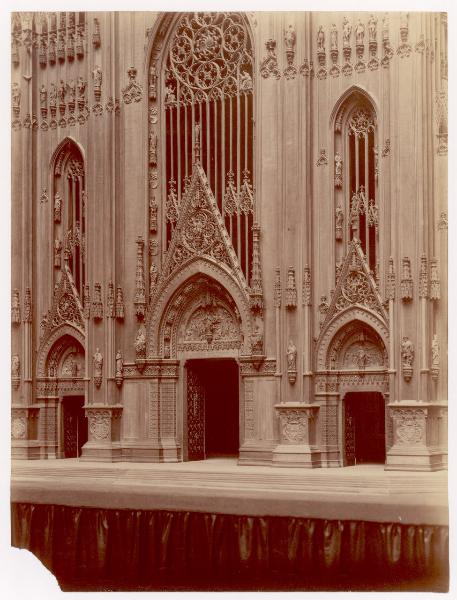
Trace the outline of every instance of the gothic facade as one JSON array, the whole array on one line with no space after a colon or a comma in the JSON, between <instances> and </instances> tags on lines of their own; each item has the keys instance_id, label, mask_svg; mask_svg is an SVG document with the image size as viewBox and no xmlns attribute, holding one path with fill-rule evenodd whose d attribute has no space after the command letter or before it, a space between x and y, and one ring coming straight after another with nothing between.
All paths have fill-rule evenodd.
<instances>
[{"instance_id":1,"label":"gothic facade","mask_svg":"<svg viewBox=\"0 0 457 600\"><path fill-rule=\"evenodd\" d=\"M242 464L332 468L376 461L393 470L437 470L447 465L447 22L445 13L14 13L12 20L12 456L25 459L78 457L92 461L177 462L230 454Z\"/></svg>"}]
</instances>

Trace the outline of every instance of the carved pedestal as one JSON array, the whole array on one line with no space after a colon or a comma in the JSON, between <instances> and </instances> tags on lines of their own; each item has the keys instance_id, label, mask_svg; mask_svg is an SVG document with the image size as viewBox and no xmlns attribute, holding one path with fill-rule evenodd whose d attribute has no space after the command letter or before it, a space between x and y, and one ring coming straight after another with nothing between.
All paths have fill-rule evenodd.
<instances>
[{"instance_id":1,"label":"carved pedestal","mask_svg":"<svg viewBox=\"0 0 457 600\"><path fill-rule=\"evenodd\" d=\"M12 459L36 459L40 458L40 450L37 442L38 422L38 415L39 411L37 407L13 406L11 410L11 455Z\"/></svg>"},{"instance_id":2,"label":"carved pedestal","mask_svg":"<svg viewBox=\"0 0 457 600\"><path fill-rule=\"evenodd\" d=\"M122 405L116 405L92 404L94 405L84 405L86 417L88 418L88 442L83 446L80 460L93 461L103 461L114 462L122 460L122 455L120 443L120 420L122 412Z\"/></svg>"},{"instance_id":3,"label":"carved pedestal","mask_svg":"<svg viewBox=\"0 0 457 600\"><path fill-rule=\"evenodd\" d=\"M446 462L446 452L441 446L441 439L440 427L443 407L423 403L405 402L394 404L389 404L390 413L393 420L393 444L387 453L385 470L431 471L445 468Z\"/></svg>"},{"instance_id":4,"label":"carved pedestal","mask_svg":"<svg viewBox=\"0 0 457 600\"><path fill-rule=\"evenodd\" d=\"M286 403L275 405L275 409L279 418L280 440L280 444L273 450L273 465L280 466L297 466L311 468L320 466L320 452L315 445L315 424L318 411L318 407L314 405L298 403Z\"/></svg>"}]
</instances>

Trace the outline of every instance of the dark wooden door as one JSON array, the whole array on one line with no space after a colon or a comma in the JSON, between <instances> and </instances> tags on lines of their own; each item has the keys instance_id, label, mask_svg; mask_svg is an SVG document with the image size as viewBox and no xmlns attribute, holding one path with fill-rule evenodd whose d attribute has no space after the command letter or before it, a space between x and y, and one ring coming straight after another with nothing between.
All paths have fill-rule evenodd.
<instances>
[{"instance_id":1,"label":"dark wooden door","mask_svg":"<svg viewBox=\"0 0 457 600\"><path fill-rule=\"evenodd\" d=\"M353 407L353 403L350 401L345 401L345 407L344 405L345 413L345 463L348 467L356 464L355 441L355 421Z\"/></svg>"},{"instance_id":2,"label":"dark wooden door","mask_svg":"<svg viewBox=\"0 0 457 600\"><path fill-rule=\"evenodd\" d=\"M376 392L347 393L344 403L345 413L345 465L350 465L366 463L385 463L385 404L383 394Z\"/></svg>"},{"instance_id":3,"label":"dark wooden door","mask_svg":"<svg viewBox=\"0 0 457 600\"><path fill-rule=\"evenodd\" d=\"M186 367L187 369L187 421L188 443L188 461L199 460L205 459L205 389L200 372L196 365L189 362Z\"/></svg>"},{"instance_id":4,"label":"dark wooden door","mask_svg":"<svg viewBox=\"0 0 457 600\"><path fill-rule=\"evenodd\" d=\"M84 397L69 397L64 399L62 404L63 408L63 436L64 458L78 458L81 454L82 446L88 441L88 430L87 419L84 413Z\"/></svg>"}]
</instances>

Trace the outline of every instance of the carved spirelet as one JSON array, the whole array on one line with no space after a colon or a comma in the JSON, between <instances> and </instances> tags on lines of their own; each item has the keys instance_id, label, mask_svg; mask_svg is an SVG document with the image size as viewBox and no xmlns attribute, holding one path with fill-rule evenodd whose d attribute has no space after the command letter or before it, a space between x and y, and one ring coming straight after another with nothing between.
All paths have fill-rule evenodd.
<instances>
[{"instance_id":1,"label":"carved spirelet","mask_svg":"<svg viewBox=\"0 0 457 600\"><path fill-rule=\"evenodd\" d=\"M92 305L92 315L95 320L99 320L103 318L103 305L101 287L101 283L95 283L94 288L94 299Z\"/></svg>"},{"instance_id":2,"label":"carved spirelet","mask_svg":"<svg viewBox=\"0 0 457 600\"><path fill-rule=\"evenodd\" d=\"M276 268L275 271L274 295L274 305L277 309L281 307L281 298L282 294L281 285L280 268Z\"/></svg>"},{"instance_id":3,"label":"carved spirelet","mask_svg":"<svg viewBox=\"0 0 457 600\"><path fill-rule=\"evenodd\" d=\"M108 284L107 297L107 307L106 316L112 318L116 317L115 316L115 305L114 290L114 286L113 282L109 282Z\"/></svg>"},{"instance_id":4,"label":"carved spirelet","mask_svg":"<svg viewBox=\"0 0 457 600\"><path fill-rule=\"evenodd\" d=\"M12 295L11 308L11 320L12 324L19 324L21 321L20 307L19 290L14 288Z\"/></svg>"},{"instance_id":5,"label":"carved spirelet","mask_svg":"<svg viewBox=\"0 0 457 600\"><path fill-rule=\"evenodd\" d=\"M296 308L297 304L297 291L295 277L295 270L291 265L288 270L286 289L286 299L285 304L286 308L291 309Z\"/></svg>"},{"instance_id":6,"label":"carved spirelet","mask_svg":"<svg viewBox=\"0 0 457 600\"><path fill-rule=\"evenodd\" d=\"M30 288L26 288L24 300L24 322L27 323L31 323L32 321L32 303L31 292Z\"/></svg>"},{"instance_id":7,"label":"carved spirelet","mask_svg":"<svg viewBox=\"0 0 457 600\"><path fill-rule=\"evenodd\" d=\"M123 320L125 315L125 309L124 307L123 292L122 288L119 284L116 289L115 315L116 319Z\"/></svg>"},{"instance_id":8,"label":"carved spirelet","mask_svg":"<svg viewBox=\"0 0 457 600\"><path fill-rule=\"evenodd\" d=\"M440 299L440 281L438 267L438 262L436 258L430 259L430 299L435 301Z\"/></svg>"},{"instance_id":9,"label":"carved spirelet","mask_svg":"<svg viewBox=\"0 0 457 600\"><path fill-rule=\"evenodd\" d=\"M432 340L431 349L431 374L433 380L437 380L439 375L440 369L440 348L438 339L438 335L435 333Z\"/></svg>"},{"instance_id":10,"label":"carved spirelet","mask_svg":"<svg viewBox=\"0 0 457 600\"><path fill-rule=\"evenodd\" d=\"M311 306L311 271L309 265L305 265L303 273L303 279L302 300L304 306Z\"/></svg>"},{"instance_id":11,"label":"carved spirelet","mask_svg":"<svg viewBox=\"0 0 457 600\"><path fill-rule=\"evenodd\" d=\"M144 239L140 236L136 240L137 246L137 258L136 267L135 290L135 296L134 301L136 317L140 320L144 318L146 311L146 296L145 285L144 262Z\"/></svg>"},{"instance_id":12,"label":"carved spirelet","mask_svg":"<svg viewBox=\"0 0 457 600\"><path fill-rule=\"evenodd\" d=\"M413 300L413 281L411 271L411 267L410 260L407 256L402 259L402 267L401 290L401 296L402 300L407 302Z\"/></svg>"},{"instance_id":13,"label":"carved spirelet","mask_svg":"<svg viewBox=\"0 0 457 600\"><path fill-rule=\"evenodd\" d=\"M427 262L426 254L422 254L420 261L419 282L419 298L427 298L429 293L428 269Z\"/></svg>"},{"instance_id":14,"label":"carved spirelet","mask_svg":"<svg viewBox=\"0 0 457 600\"><path fill-rule=\"evenodd\" d=\"M389 300L395 300L396 277L394 267L394 262L392 257L390 257L388 266L386 286L387 298Z\"/></svg>"}]
</instances>

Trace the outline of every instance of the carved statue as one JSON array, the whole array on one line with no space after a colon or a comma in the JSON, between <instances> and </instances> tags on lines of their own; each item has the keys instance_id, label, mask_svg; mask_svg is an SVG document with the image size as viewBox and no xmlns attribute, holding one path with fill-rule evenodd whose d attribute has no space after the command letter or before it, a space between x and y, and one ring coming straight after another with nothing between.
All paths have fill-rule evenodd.
<instances>
[{"instance_id":1,"label":"carved statue","mask_svg":"<svg viewBox=\"0 0 457 600\"><path fill-rule=\"evenodd\" d=\"M322 26L319 26L319 28L317 36L317 46L318 52L320 51L324 52L325 50L324 43L325 45L325 34Z\"/></svg>"},{"instance_id":2,"label":"carved statue","mask_svg":"<svg viewBox=\"0 0 457 600\"><path fill-rule=\"evenodd\" d=\"M377 34L376 25L377 27L377 19L372 15L370 15L370 18L368 22L369 42L376 42Z\"/></svg>"},{"instance_id":3,"label":"carved statue","mask_svg":"<svg viewBox=\"0 0 457 600\"><path fill-rule=\"evenodd\" d=\"M352 29L352 27L349 22L346 16L343 21L343 46L346 47L350 47L350 40Z\"/></svg>"},{"instance_id":4,"label":"carved statue","mask_svg":"<svg viewBox=\"0 0 457 600\"><path fill-rule=\"evenodd\" d=\"M77 377L78 369L78 365L74 357L74 356L73 352L69 357L69 362L68 367L69 365L69 371L72 377Z\"/></svg>"},{"instance_id":5,"label":"carved statue","mask_svg":"<svg viewBox=\"0 0 457 600\"><path fill-rule=\"evenodd\" d=\"M18 354L14 354L12 355L11 364L11 373L12 379L19 379L20 375L20 359Z\"/></svg>"},{"instance_id":6,"label":"carved statue","mask_svg":"<svg viewBox=\"0 0 457 600\"><path fill-rule=\"evenodd\" d=\"M170 83L168 86L167 84L165 91L166 91L166 95L165 102L168 103L174 103L176 100L175 92L173 87Z\"/></svg>"},{"instance_id":7,"label":"carved statue","mask_svg":"<svg viewBox=\"0 0 457 600\"><path fill-rule=\"evenodd\" d=\"M439 368L440 358L440 349L437 334L434 334L432 342L432 349L431 347L432 355L432 368L435 368L433 369Z\"/></svg>"},{"instance_id":8,"label":"carved statue","mask_svg":"<svg viewBox=\"0 0 457 600\"><path fill-rule=\"evenodd\" d=\"M58 92L57 92L60 104L63 105L65 104L66 87L64 82L62 81L64 80L60 80L60 83L58 88Z\"/></svg>"},{"instance_id":9,"label":"carved statue","mask_svg":"<svg viewBox=\"0 0 457 600\"><path fill-rule=\"evenodd\" d=\"M158 276L158 271L157 267L153 262L150 267L150 294L153 294L155 290L157 284Z\"/></svg>"},{"instance_id":10,"label":"carved statue","mask_svg":"<svg viewBox=\"0 0 457 600\"><path fill-rule=\"evenodd\" d=\"M115 357L116 363L116 376L121 376L123 372L123 360L122 355L120 350L118 350L116 354L116 359Z\"/></svg>"},{"instance_id":11,"label":"carved statue","mask_svg":"<svg viewBox=\"0 0 457 600\"><path fill-rule=\"evenodd\" d=\"M18 82L17 84L16 82L12 84L12 103L13 109L15 109L20 110L21 92Z\"/></svg>"},{"instance_id":12,"label":"carved statue","mask_svg":"<svg viewBox=\"0 0 457 600\"><path fill-rule=\"evenodd\" d=\"M149 136L149 162L152 166L157 164L157 135L154 131L150 131Z\"/></svg>"},{"instance_id":13,"label":"carved statue","mask_svg":"<svg viewBox=\"0 0 457 600\"><path fill-rule=\"evenodd\" d=\"M382 31L383 41L385 42L389 40L389 18L387 14L386 12L386 14L383 18L382 25Z\"/></svg>"},{"instance_id":14,"label":"carved statue","mask_svg":"<svg viewBox=\"0 0 457 600\"><path fill-rule=\"evenodd\" d=\"M246 71L242 70L240 74L240 90L243 91L251 91L253 87L252 78L250 74Z\"/></svg>"},{"instance_id":15,"label":"carved statue","mask_svg":"<svg viewBox=\"0 0 457 600\"><path fill-rule=\"evenodd\" d=\"M321 301L319 305L319 318L320 326L322 326L325 320L327 313L329 309L329 304L325 295L321 296Z\"/></svg>"},{"instance_id":16,"label":"carved statue","mask_svg":"<svg viewBox=\"0 0 457 600\"><path fill-rule=\"evenodd\" d=\"M102 82L102 70L100 66L96 65L92 72L93 80L94 90L100 90Z\"/></svg>"},{"instance_id":17,"label":"carved statue","mask_svg":"<svg viewBox=\"0 0 457 600\"><path fill-rule=\"evenodd\" d=\"M45 86L43 84L40 89L40 107L43 108L47 108L47 91Z\"/></svg>"},{"instance_id":18,"label":"carved statue","mask_svg":"<svg viewBox=\"0 0 457 600\"><path fill-rule=\"evenodd\" d=\"M95 354L93 355L94 377L100 378L102 377L103 363L103 357L101 353L100 352L99 348L97 348Z\"/></svg>"},{"instance_id":19,"label":"carved statue","mask_svg":"<svg viewBox=\"0 0 457 600\"><path fill-rule=\"evenodd\" d=\"M344 214L341 206L337 206L335 210L335 227L336 239L342 239Z\"/></svg>"},{"instance_id":20,"label":"carved statue","mask_svg":"<svg viewBox=\"0 0 457 600\"><path fill-rule=\"evenodd\" d=\"M331 50L334 51L334 50L338 50L338 32L335 24L332 24L330 34L330 40Z\"/></svg>"},{"instance_id":21,"label":"carved statue","mask_svg":"<svg viewBox=\"0 0 457 600\"><path fill-rule=\"evenodd\" d=\"M297 349L292 340L289 340L289 344L287 350L287 365L288 371L296 371L296 365Z\"/></svg>"},{"instance_id":22,"label":"carved statue","mask_svg":"<svg viewBox=\"0 0 457 600\"><path fill-rule=\"evenodd\" d=\"M54 83L51 83L50 88L49 96L50 100L50 106L51 108L55 108L57 103L57 89Z\"/></svg>"},{"instance_id":23,"label":"carved statue","mask_svg":"<svg viewBox=\"0 0 457 600\"><path fill-rule=\"evenodd\" d=\"M74 80L72 79L68 85L68 87L70 99L74 101L76 96L76 85Z\"/></svg>"},{"instance_id":24,"label":"carved statue","mask_svg":"<svg viewBox=\"0 0 457 600\"><path fill-rule=\"evenodd\" d=\"M55 239L54 242L54 266L60 268L61 266L61 257L62 243L60 239Z\"/></svg>"},{"instance_id":25,"label":"carved statue","mask_svg":"<svg viewBox=\"0 0 457 600\"><path fill-rule=\"evenodd\" d=\"M54 222L56 223L60 223L61 221L61 197L58 191L55 195L54 200Z\"/></svg>"},{"instance_id":26,"label":"carved statue","mask_svg":"<svg viewBox=\"0 0 457 600\"><path fill-rule=\"evenodd\" d=\"M337 187L341 187L343 182L342 175L343 163L341 155L337 152L334 159L335 165L335 186Z\"/></svg>"},{"instance_id":27,"label":"carved statue","mask_svg":"<svg viewBox=\"0 0 457 600\"><path fill-rule=\"evenodd\" d=\"M290 24L285 32L285 36L284 38L286 47L286 51L293 51L295 45L296 39L296 33L292 24Z\"/></svg>"},{"instance_id":28,"label":"carved statue","mask_svg":"<svg viewBox=\"0 0 457 600\"><path fill-rule=\"evenodd\" d=\"M11 319L13 324L14 323L16 324L20 323L20 309L19 290L15 289L13 292L12 299L11 313L12 317Z\"/></svg>"},{"instance_id":29,"label":"carved statue","mask_svg":"<svg viewBox=\"0 0 457 600\"><path fill-rule=\"evenodd\" d=\"M363 45L364 41L365 26L363 24L359 19L355 30L356 40L356 44L359 45Z\"/></svg>"},{"instance_id":30,"label":"carved statue","mask_svg":"<svg viewBox=\"0 0 457 600\"><path fill-rule=\"evenodd\" d=\"M80 77L82 76L78 77L77 84L78 94L80 98L84 97L86 85L86 83L82 77Z\"/></svg>"},{"instance_id":31,"label":"carved statue","mask_svg":"<svg viewBox=\"0 0 457 600\"><path fill-rule=\"evenodd\" d=\"M414 359L414 345L408 337L403 337L401 344L401 350L402 362L403 366L411 367Z\"/></svg>"},{"instance_id":32,"label":"carved statue","mask_svg":"<svg viewBox=\"0 0 457 600\"><path fill-rule=\"evenodd\" d=\"M146 350L146 342L145 331L144 327L140 327L137 333L134 344L135 349L137 356L145 356Z\"/></svg>"}]
</instances>

